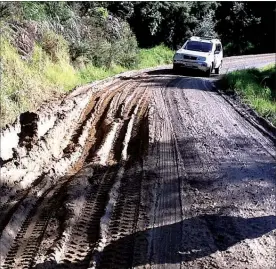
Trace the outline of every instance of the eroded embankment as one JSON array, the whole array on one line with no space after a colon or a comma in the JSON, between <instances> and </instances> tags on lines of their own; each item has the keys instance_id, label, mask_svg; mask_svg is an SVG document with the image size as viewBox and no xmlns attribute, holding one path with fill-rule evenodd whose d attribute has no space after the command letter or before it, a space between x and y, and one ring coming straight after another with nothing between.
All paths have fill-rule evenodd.
<instances>
[{"instance_id":1,"label":"eroded embankment","mask_svg":"<svg viewBox=\"0 0 276 269\"><path fill-rule=\"evenodd\" d=\"M135 213L139 204L139 188L127 180L133 173L137 173L139 160L146 148L148 136L147 113L150 93L145 86L138 82L118 79L97 89L93 88L87 89L77 94L73 93L52 111L54 115L50 117L37 114L27 113L20 116L20 132L17 123L5 131L10 133L19 132L18 137L4 148L5 153L2 157L1 180L0 253L1 267L6 268L28 268L32 266L45 267L46 265L55 268L57 264L71 264L78 263L77 268L93 266L101 259L101 251L111 237L107 235L106 226L115 227L114 216L111 220L110 212L116 207L118 213L128 209ZM136 223L135 216L131 221L124 216L119 215L116 221L121 219L132 227ZM136 198L128 199L128 193L136 187ZM120 202L115 205L120 189Z\"/></svg>"}]
</instances>

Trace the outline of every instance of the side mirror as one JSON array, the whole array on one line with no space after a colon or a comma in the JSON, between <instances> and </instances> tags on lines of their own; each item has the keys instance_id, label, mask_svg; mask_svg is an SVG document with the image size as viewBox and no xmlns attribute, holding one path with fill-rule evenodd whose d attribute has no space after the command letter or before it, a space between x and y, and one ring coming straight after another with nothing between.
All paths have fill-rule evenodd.
<instances>
[{"instance_id":1,"label":"side mirror","mask_svg":"<svg viewBox=\"0 0 276 269\"><path fill-rule=\"evenodd\" d=\"M221 52L217 50L213 52L215 53L213 54L219 54Z\"/></svg>"}]
</instances>

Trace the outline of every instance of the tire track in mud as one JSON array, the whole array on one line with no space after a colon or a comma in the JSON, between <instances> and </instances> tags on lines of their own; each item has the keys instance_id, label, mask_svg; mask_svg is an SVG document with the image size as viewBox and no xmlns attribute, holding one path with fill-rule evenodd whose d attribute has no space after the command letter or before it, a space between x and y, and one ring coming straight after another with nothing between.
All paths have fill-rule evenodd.
<instances>
[{"instance_id":1,"label":"tire track in mud","mask_svg":"<svg viewBox=\"0 0 276 269\"><path fill-rule=\"evenodd\" d=\"M96 242L98 232L95 228L99 223L105 208L105 203L108 194L116 179L118 168L113 167L107 169L98 167L95 155L99 147L103 144L109 130L109 128L105 129L104 122L106 120L107 114L115 120L121 121L120 126L128 126L131 116L140 97L146 91L135 92L133 98L129 98L128 103L123 105L124 100L127 99L138 85L137 83L130 86L130 90L125 88L131 83L127 82L119 87L117 91L113 91L107 95L107 98L101 101L99 95L92 98L84 112L78 128L73 135L71 142L64 151L65 158L73 152L75 145L79 143L79 137L83 131L84 125L90 122L96 111L99 116L94 126L90 129L86 144L86 149L84 149L78 162L73 165L69 174L74 174L81 169L84 163L93 163L95 172L98 177L107 178L98 186L98 190L94 190L88 193L86 204L83 209L83 219L80 219L81 226L75 225L79 229L73 232L72 239L80 235L80 239L75 239L71 241L73 246L75 240L80 242L84 240L78 248L82 247L85 243L82 232L86 230L88 235L89 249L93 248L93 241ZM28 216L24 222L5 260L3 268L13 268L14 265L18 268L29 268L33 262L36 253L41 241L50 217L55 214L53 203L55 203L55 207L59 208L64 201L64 196L60 196L64 191L64 189L59 189L56 185L56 192L60 198L61 203L57 203L55 195L46 199L46 193L44 193L38 201L36 201ZM81 262L87 265L89 259L83 255L83 249L77 251L75 247L67 250L64 259L66 265L75 261L80 262L81 258L84 260ZM124 128L119 128L119 133L115 137L117 148L123 140L124 132ZM92 183L98 180L96 175L88 180ZM65 182L66 189L70 181L74 180L74 176ZM117 156L112 162L118 162L121 157ZM93 214L87 217L88 213L91 214L93 206L95 208ZM108 176L103 177L105 169ZM113 104L113 113L110 109ZM122 149L128 145L121 146ZM88 234L92 229L93 233ZM123 108L126 108L124 113Z\"/></svg>"},{"instance_id":2,"label":"tire track in mud","mask_svg":"<svg viewBox=\"0 0 276 269\"><path fill-rule=\"evenodd\" d=\"M181 244L176 244L174 247L170 242L178 233L178 239L181 243L182 234L181 230L168 229L165 233L162 228L179 221L182 219L181 199L180 198L181 193L180 188L180 176L178 166L178 162L177 151L171 117L168 110L164 96L170 85L176 86L180 81L177 79L164 86L154 90L153 93L155 101L156 112L163 121L159 120L155 126L156 130L156 153L159 157L156 162L155 166L150 167L151 173L155 174L156 183L154 193L155 191L154 206L150 225L151 229L148 235L150 239L148 261L151 265L151 268L166 268L166 263L170 264L170 268L179 268L179 264L174 265L169 263L178 257L178 252L181 248ZM158 239L163 240L161 245Z\"/></svg>"},{"instance_id":3,"label":"tire track in mud","mask_svg":"<svg viewBox=\"0 0 276 269\"><path fill-rule=\"evenodd\" d=\"M33 248L34 242L34 235L32 238L33 240L29 242L28 240L28 243L30 244L27 244L26 249L32 249L34 252L35 250L34 246ZM46 227L47 223L47 218L43 217L42 220L43 221L38 220L38 222L41 227L44 226L44 228ZM25 223L29 224L29 219L33 218L32 217L28 217L26 222L24 223L22 228L20 229L24 232L25 232L25 228L26 224ZM34 211L37 215L36 209L38 208L34 208L33 211L30 212L30 215L34 214ZM26 233L31 234L33 233L29 231L26 231ZM16 266L20 267L20 263L17 263ZM87 116L87 119L85 119L84 123L87 122L88 118ZM53 201L55 201L55 197L52 197ZM62 193L62 189L60 189L60 194ZM44 224L43 226L41 222L43 222L44 219ZM21 264L24 266L24 263L26 263L26 260L25 262ZM41 234L37 239L38 241L40 236L41 237ZM65 154L67 154L69 153L65 151ZM76 135L72 138L74 139L76 136ZM65 184L66 186L68 182L66 182ZM23 236L19 236L20 239ZM28 252L28 256L32 256L29 254ZM91 109L92 113L93 113L93 108L92 111ZM18 245L17 241L16 244L17 245ZM71 173L73 172L74 173L72 170ZM35 254L35 252L32 253ZM14 251L13 249L13 251L12 254ZM23 258L24 260L24 255ZM38 204L39 206L39 203ZM48 217L49 219L49 216ZM37 243L38 245L38 242ZM20 256L20 253L19 254Z\"/></svg>"},{"instance_id":4,"label":"tire track in mud","mask_svg":"<svg viewBox=\"0 0 276 269\"><path fill-rule=\"evenodd\" d=\"M136 227L139 215L141 192L141 188L143 176L142 158L146 155L148 140L148 122L147 101L145 100L140 107L136 117L137 124L133 123L136 129L132 138L130 139L128 151L129 158L125 165L125 172L120 181L120 186L118 192L118 197L113 210L109 225L106 246L99 254L96 250L96 262L94 266L96 268L131 268L133 261L135 238L132 234L136 233ZM140 116L142 119L139 123Z\"/></svg>"},{"instance_id":5,"label":"tire track in mud","mask_svg":"<svg viewBox=\"0 0 276 269\"><path fill-rule=\"evenodd\" d=\"M59 205L64 198L64 195L60 195L60 194L67 184L65 183L48 190L38 199L35 207L30 211L29 215L24 222L19 232L16 237L14 242L5 260L3 268L28 268L32 262L38 248L46 227L49 219L53 212L53 208L57 205Z\"/></svg>"},{"instance_id":6,"label":"tire track in mud","mask_svg":"<svg viewBox=\"0 0 276 269\"><path fill-rule=\"evenodd\" d=\"M36 200L41 200L41 197L37 197L33 196L35 197L31 197L31 202L28 203L28 198L27 200L27 205L24 206L27 208L27 212L24 213L28 215L29 215L28 211L31 212L29 211L33 212L37 212L35 211L34 210L35 210L35 206ZM27 198L29 197L27 196L31 193L27 191L29 190L26 190L25 193L25 197ZM29 219L32 218L30 217L32 216L29 216L25 218ZM35 186L35 185L31 187L33 188L37 187ZM45 177L43 177L41 178L45 180ZM24 196L22 200L24 203ZM41 181L39 181L39 184L41 184ZM20 213L22 212L18 212L18 216ZM1 242L4 244L5 244L5 242ZM70 172L72 173L73 172L74 174L74 171ZM15 254L10 255L12 256ZM21 202L17 203L19 204ZM13 217L12 214L11 217ZM12 259L11 256L10 259ZM33 208L33 210L32 209L30 208ZM18 204L17 206L18 208ZM112 98L112 95L111 96ZM92 98L93 100L93 97ZM39 185L38 186L39 188ZM35 193L34 194L35 196ZM39 206L39 203L38 204ZM13 252L14 254L14 251Z\"/></svg>"},{"instance_id":7,"label":"tire track in mud","mask_svg":"<svg viewBox=\"0 0 276 269\"><path fill-rule=\"evenodd\" d=\"M118 136L117 139L117 141L122 140L122 138L124 134L122 131ZM129 116L130 115L135 111L135 107L134 106L131 110L131 105L129 110L130 110ZM101 205L103 206L106 204L102 202L101 201ZM126 120L125 123L126 121L129 125L130 120ZM108 194L108 190L107 191L106 189L105 194ZM114 144L116 145L117 143L117 145L120 144L118 142ZM110 185L110 187L115 183L113 182L111 183L114 183ZM132 106L134 102L132 102L131 104ZM116 178L116 173L115 176L114 178ZM91 245L91 241L90 239L90 243ZM89 247L92 248L93 250L93 247ZM100 216L102 215L101 213ZM97 223L99 222L98 220ZM125 144L124 146L126 146ZM118 116L118 113L117 114ZM110 191L110 188L109 189ZM78 265L79 267L79 264Z\"/></svg>"},{"instance_id":8,"label":"tire track in mud","mask_svg":"<svg viewBox=\"0 0 276 269\"><path fill-rule=\"evenodd\" d=\"M69 246L64 255L65 256L61 261L64 267L74 267L74 262L78 262L77 268L87 268L92 257L93 253L91 252L95 246L96 240L99 235L99 231L100 219L103 215L105 208L107 196L115 182L115 180L118 181L118 168L111 166L112 172L108 171L107 173L111 178L108 184L101 183L98 188L102 188L102 186L106 186L104 190L99 190L96 195L91 194L87 195L91 198L92 203L88 197L86 204L97 204L97 208L90 211L88 218L85 213L85 209L80 218L76 224L76 229L70 237L72 238L72 243L68 241L67 245ZM88 179L92 183L98 181L93 177ZM95 202L95 197L101 197L104 196L104 199L97 199ZM83 238L84 234L88 235L87 241ZM79 244L75 244L80 240L82 242ZM81 224L81 228L77 228L79 224ZM88 206L88 211L90 210L91 206ZM100 178L103 173L99 173ZM137 118L138 123L139 125L139 118ZM133 111L133 108L128 110ZM98 196L99 192L102 195ZM94 212L95 210L95 215L93 218ZM137 138L133 140L137 141ZM77 237L74 237L76 233ZM137 191L139 194L139 189ZM137 155L137 152L134 153ZM116 139L120 139L119 137ZM132 143L130 140L130 144ZM140 129L143 130L143 128ZM135 218L134 221L135 224Z\"/></svg>"},{"instance_id":9,"label":"tire track in mud","mask_svg":"<svg viewBox=\"0 0 276 269\"><path fill-rule=\"evenodd\" d=\"M205 98L205 92L198 93L196 99L191 98L187 98L185 91L191 89L198 91L201 87L196 80L197 86L193 85L194 81L188 81L185 83L182 81L169 92L164 92L164 100L171 116L172 122L174 122L174 134L179 150L180 157L185 168L186 175L184 179L185 184L190 185L190 190L186 190L186 193L180 194L180 204L184 204L183 218L188 219L198 214L196 206L196 198L199 188L207 183L212 184L210 179L218 169L217 163L210 154L210 150L207 139L212 140L210 133L215 134L209 124L208 120L202 115L197 115L201 108L197 103L203 98L202 104L207 107L209 106L208 99ZM179 224L179 228L183 237L181 246L178 250L178 257L170 258L170 262L179 260L188 261L197 252L203 251L207 248L214 251L216 248L216 243L212 238L210 232L203 219L199 221L195 219L193 223L186 227ZM192 266L191 264L183 262L183 267ZM197 119L201 117L202 123ZM182 192L185 187L181 186ZM195 106L198 110L193 110ZM216 135L213 140L217 140ZM204 198L208 201L208 196ZM194 205L192 201L194 199ZM222 264L219 265L219 269ZM195 127L195 122L197 123Z\"/></svg>"},{"instance_id":10,"label":"tire track in mud","mask_svg":"<svg viewBox=\"0 0 276 269\"><path fill-rule=\"evenodd\" d=\"M86 195L86 200L78 220L76 224L73 228L70 237L70 239L67 244L68 247L63 255L63 259L62 260L65 268L67 264L69 268L71 264L78 263L77 268L87 268L89 264L90 260L90 252L95 246L95 244L98 238L99 232L100 226L99 228L100 219L104 213L106 201L107 201L109 192L112 187L117 179L118 167L114 167L110 168L103 168L95 169L95 175L88 179L92 182L96 181L100 184L96 186L94 185Z\"/></svg>"}]
</instances>

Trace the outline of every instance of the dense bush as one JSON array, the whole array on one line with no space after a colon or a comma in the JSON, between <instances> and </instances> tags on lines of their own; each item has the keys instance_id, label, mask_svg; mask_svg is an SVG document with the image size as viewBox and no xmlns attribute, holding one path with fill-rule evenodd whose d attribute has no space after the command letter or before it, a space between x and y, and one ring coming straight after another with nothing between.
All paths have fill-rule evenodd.
<instances>
[{"instance_id":1,"label":"dense bush","mask_svg":"<svg viewBox=\"0 0 276 269\"><path fill-rule=\"evenodd\" d=\"M137 2L108 2L105 7L116 15L128 20L132 29L136 35L139 45L143 47L151 47L163 43L174 49L183 44L184 41L193 34L203 35L207 34L213 36L218 35L225 47L225 55L234 55L254 53L275 52L275 23L276 7L274 2L255 2L251 1L245 2L232 1L220 2L202 2L196 1L188 2L184 1L168 2L143 2L139 1Z\"/></svg>"},{"instance_id":2,"label":"dense bush","mask_svg":"<svg viewBox=\"0 0 276 269\"><path fill-rule=\"evenodd\" d=\"M172 59L174 54L172 50L171 50L167 47L163 45L162 45L149 49L141 49L139 53L139 58L140 60L139 64L139 68L145 68L154 66L159 65L171 64L172 63Z\"/></svg>"},{"instance_id":3,"label":"dense bush","mask_svg":"<svg viewBox=\"0 0 276 269\"><path fill-rule=\"evenodd\" d=\"M38 36L35 38L40 38L41 45L51 56L55 58L55 52L58 48L58 43L62 40L58 40L56 34L63 37L68 42L71 61L81 64L91 63L99 67L105 67L109 68L113 65L121 65L128 68L137 65L137 54L138 48L136 39L127 22L122 19L109 14L106 8L96 5L83 12L81 4L70 5L65 2L21 2L17 3L5 3L0 5L0 9L6 22L10 22L12 27L19 23L21 30L25 30L28 36L30 32L25 25L30 25L33 21L38 29ZM16 48L20 49L18 43Z\"/></svg>"}]
</instances>

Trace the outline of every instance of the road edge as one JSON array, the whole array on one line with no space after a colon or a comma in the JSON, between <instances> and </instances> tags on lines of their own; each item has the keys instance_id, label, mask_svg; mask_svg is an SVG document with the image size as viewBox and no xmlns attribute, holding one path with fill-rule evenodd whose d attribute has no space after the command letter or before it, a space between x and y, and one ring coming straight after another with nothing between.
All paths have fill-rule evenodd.
<instances>
[{"instance_id":1,"label":"road edge","mask_svg":"<svg viewBox=\"0 0 276 269\"><path fill-rule=\"evenodd\" d=\"M276 147L276 127L266 119L258 114L251 106L245 103L235 91L231 92L230 94L226 94L224 89L223 91L220 84L223 78L224 77L222 77L217 80L213 82L213 87L227 103L229 103L233 108L237 112L252 125L273 142Z\"/></svg>"}]
</instances>

